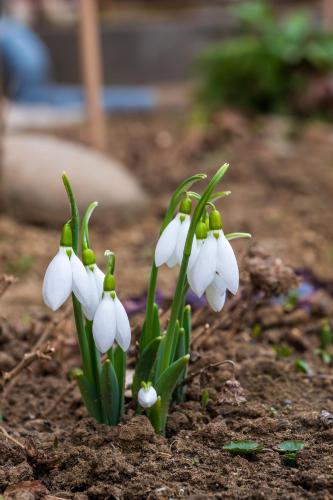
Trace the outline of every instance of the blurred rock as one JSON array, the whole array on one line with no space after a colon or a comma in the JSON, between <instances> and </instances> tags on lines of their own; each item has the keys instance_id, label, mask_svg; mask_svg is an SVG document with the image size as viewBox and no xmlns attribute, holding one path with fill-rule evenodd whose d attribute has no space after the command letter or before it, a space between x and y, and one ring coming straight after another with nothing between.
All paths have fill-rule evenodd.
<instances>
[{"instance_id":1,"label":"blurred rock","mask_svg":"<svg viewBox=\"0 0 333 500\"><path fill-rule=\"evenodd\" d=\"M72 183L81 214L91 201L99 200L99 206L94 215L94 220L104 225L109 225L112 219L125 220L135 214L135 216L147 206L147 197L138 183L119 162L85 146L42 134L25 134L8 134L4 139L3 205L6 211L17 219L29 222L51 225L59 225L69 218L69 211L67 199L61 178L62 172L66 171Z\"/></svg>"}]
</instances>

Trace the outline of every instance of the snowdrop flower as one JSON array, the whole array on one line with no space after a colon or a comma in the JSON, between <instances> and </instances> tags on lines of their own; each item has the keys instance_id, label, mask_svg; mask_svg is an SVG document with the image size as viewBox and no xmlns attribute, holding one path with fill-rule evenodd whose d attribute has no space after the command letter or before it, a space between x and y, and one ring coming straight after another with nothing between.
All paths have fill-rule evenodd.
<instances>
[{"instance_id":1,"label":"snowdrop flower","mask_svg":"<svg viewBox=\"0 0 333 500\"><path fill-rule=\"evenodd\" d=\"M103 297L97 308L96 312L93 319L93 324L92 328L94 340L97 348L101 353L107 352L112 346L115 340L124 352L128 350L131 339L131 330L127 314L124 307L118 298L115 291L115 280L113 275L107 274L104 280L104 287Z\"/></svg>"},{"instance_id":2,"label":"snowdrop flower","mask_svg":"<svg viewBox=\"0 0 333 500\"><path fill-rule=\"evenodd\" d=\"M197 242L202 241L193 265L188 274L188 281L193 291L200 297L208 290L207 299L214 310L221 310L224 304L226 290L230 290L231 293L236 294L239 286L239 272L237 262L232 248L225 236L222 229L221 218L219 212L214 209L210 214L209 218L210 230L206 239L203 239L204 233L204 227L202 222L199 229L201 231L201 241L197 233Z\"/></svg>"},{"instance_id":3,"label":"snowdrop flower","mask_svg":"<svg viewBox=\"0 0 333 500\"><path fill-rule=\"evenodd\" d=\"M216 273L213 281L207 288L205 294L208 303L212 309L216 312L220 312L225 304L226 296L226 287L221 277Z\"/></svg>"},{"instance_id":4,"label":"snowdrop flower","mask_svg":"<svg viewBox=\"0 0 333 500\"><path fill-rule=\"evenodd\" d=\"M158 397L155 389L151 384L150 382L144 383L146 382L142 382L142 386L138 393L138 401L141 407L145 409L152 407L156 402Z\"/></svg>"},{"instance_id":5,"label":"snowdrop flower","mask_svg":"<svg viewBox=\"0 0 333 500\"><path fill-rule=\"evenodd\" d=\"M83 311L86 318L91 321L93 320L96 310L102 299L103 291L103 285L105 276L103 272L97 266L94 252L90 249L84 249L82 255L88 282L89 282L90 292L90 298L89 302L83 305Z\"/></svg>"},{"instance_id":6,"label":"snowdrop flower","mask_svg":"<svg viewBox=\"0 0 333 500\"><path fill-rule=\"evenodd\" d=\"M187 196L180 204L179 212L163 231L157 243L155 254L155 263L158 268L165 263L170 268L171 268L181 263L183 255L185 243L191 220L190 214L192 207L192 200Z\"/></svg>"},{"instance_id":7,"label":"snowdrop flower","mask_svg":"<svg viewBox=\"0 0 333 500\"><path fill-rule=\"evenodd\" d=\"M90 288L85 268L80 260L73 251L72 244L72 236L70 223L66 223L63 228L58 252L48 265L44 278L42 290L44 302L54 311L61 307L71 294L73 292L82 305L88 304L90 300Z\"/></svg>"}]
</instances>

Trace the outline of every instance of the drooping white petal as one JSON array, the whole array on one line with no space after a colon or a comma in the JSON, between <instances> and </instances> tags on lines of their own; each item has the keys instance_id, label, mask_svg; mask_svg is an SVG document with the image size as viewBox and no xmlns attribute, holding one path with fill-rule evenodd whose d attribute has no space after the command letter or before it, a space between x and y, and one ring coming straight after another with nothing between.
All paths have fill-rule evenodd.
<instances>
[{"instance_id":1,"label":"drooping white petal","mask_svg":"<svg viewBox=\"0 0 333 500\"><path fill-rule=\"evenodd\" d=\"M193 281L194 269L194 265L202 249L203 243L204 245L205 240L201 239L198 239L192 246L192 250L190 259L188 267L187 276L188 282L190 286L193 291L195 286ZM193 251L193 255L192 257L192 253ZM192 258L192 263L191 261Z\"/></svg>"},{"instance_id":2,"label":"drooping white petal","mask_svg":"<svg viewBox=\"0 0 333 500\"><path fill-rule=\"evenodd\" d=\"M73 251L69 262L70 263L72 272L73 284L73 292L81 304L85 306L89 307L91 295L91 289L90 284L85 267L81 261Z\"/></svg>"},{"instance_id":3,"label":"drooping white petal","mask_svg":"<svg viewBox=\"0 0 333 500\"><path fill-rule=\"evenodd\" d=\"M158 267L167 262L170 258L174 252L176 248L177 238L178 232L181 224L178 213L177 215L167 226L162 233L157 243L155 254L155 263L157 267Z\"/></svg>"},{"instance_id":4,"label":"drooping white petal","mask_svg":"<svg viewBox=\"0 0 333 500\"><path fill-rule=\"evenodd\" d=\"M166 263L167 265L170 269L176 266L178 263L177 254L175 249L173 253L171 256L167 261Z\"/></svg>"},{"instance_id":5,"label":"drooping white petal","mask_svg":"<svg viewBox=\"0 0 333 500\"><path fill-rule=\"evenodd\" d=\"M200 298L207 288L212 282L215 276L217 260L217 242L214 236L209 235L207 239L204 242L194 265L189 274L190 278L189 282L192 289Z\"/></svg>"},{"instance_id":6,"label":"drooping white petal","mask_svg":"<svg viewBox=\"0 0 333 500\"><path fill-rule=\"evenodd\" d=\"M185 244L187 236L191 221L191 219L189 215L183 215L184 219L181 223L178 233L177 238L176 249L177 261L179 265L180 265L182 261Z\"/></svg>"},{"instance_id":7,"label":"drooping white petal","mask_svg":"<svg viewBox=\"0 0 333 500\"><path fill-rule=\"evenodd\" d=\"M191 253L188 265L188 269L191 269L193 266L196 260L199 253L200 246L202 246L197 241L202 242L202 240L197 240L195 234L194 237L192 244Z\"/></svg>"},{"instance_id":8,"label":"drooping white petal","mask_svg":"<svg viewBox=\"0 0 333 500\"><path fill-rule=\"evenodd\" d=\"M93 272L95 279L99 295L100 299L100 301L103 293L104 280L105 276L105 275L95 263L93 267Z\"/></svg>"},{"instance_id":9,"label":"drooping white petal","mask_svg":"<svg viewBox=\"0 0 333 500\"><path fill-rule=\"evenodd\" d=\"M227 288L226 284L223 278L217 272L212 283L219 292L220 294L224 294L226 292Z\"/></svg>"},{"instance_id":10,"label":"drooping white petal","mask_svg":"<svg viewBox=\"0 0 333 500\"><path fill-rule=\"evenodd\" d=\"M226 298L226 292L225 292L221 294L217 288L212 284L206 289L206 298L208 302L212 309L216 312L220 312L222 309L224 305Z\"/></svg>"},{"instance_id":11,"label":"drooping white petal","mask_svg":"<svg viewBox=\"0 0 333 500\"><path fill-rule=\"evenodd\" d=\"M155 389L152 386L147 389L143 388L140 389L138 393L138 401L141 407L144 408L149 408L153 406L156 402L158 397Z\"/></svg>"},{"instance_id":12,"label":"drooping white petal","mask_svg":"<svg viewBox=\"0 0 333 500\"><path fill-rule=\"evenodd\" d=\"M237 261L233 250L231 245L224 235L222 229L218 241L217 264L217 269L219 273L224 281L228 290L230 290L233 294L237 293L239 285L239 271Z\"/></svg>"},{"instance_id":13,"label":"drooping white petal","mask_svg":"<svg viewBox=\"0 0 333 500\"><path fill-rule=\"evenodd\" d=\"M105 293L104 296L97 309L94 317L92 330L95 343L97 348L101 353L105 353L111 348L113 344L115 339L116 329L116 320L115 307L114 302L109 293Z\"/></svg>"},{"instance_id":14,"label":"drooping white petal","mask_svg":"<svg viewBox=\"0 0 333 500\"><path fill-rule=\"evenodd\" d=\"M59 251L49 264L46 271L44 278L42 291L45 304L55 311L65 302L72 292L72 273L70 261L68 256L66 250L71 250L71 248L59 247Z\"/></svg>"},{"instance_id":15,"label":"drooping white petal","mask_svg":"<svg viewBox=\"0 0 333 500\"><path fill-rule=\"evenodd\" d=\"M90 297L89 304L83 305L83 310L85 317L89 320L93 320L95 314L98 306L100 303L102 296L100 292L100 288L96 279L96 276L94 272L95 265L92 267L86 266L86 272L89 283L90 293Z\"/></svg>"},{"instance_id":16,"label":"drooping white petal","mask_svg":"<svg viewBox=\"0 0 333 500\"><path fill-rule=\"evenodd\" d=\"M126 311L124 307L118 298L119 297L115 297L114 301L116 320L116 340L119 345L125 353L128 349L130 344L131 338L131 330L129 320Z\"/></svg>"}]
</instances>

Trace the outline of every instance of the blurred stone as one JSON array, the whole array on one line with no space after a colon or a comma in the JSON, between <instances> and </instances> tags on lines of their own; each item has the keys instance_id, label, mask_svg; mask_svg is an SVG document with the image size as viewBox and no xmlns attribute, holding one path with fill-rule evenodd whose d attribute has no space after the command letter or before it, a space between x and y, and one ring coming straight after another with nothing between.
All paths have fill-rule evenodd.
<instances>
[{"instance_id":1,"label":"blurred stone","mask_svg":"<svg viewBox=\"0 0 333 500\"><path fill-rule=\"evenodd\" d=\"M69 218L69 211L67 199L61 178L62 172L66 171L72 183L81 214L90 202L97 200L99 205L94 214L94 222L110 225L111 220L126 220L144 210L148 201L144 192L134 177L119 162L85 146L46 135L38 134L8 134L4 139L3 201L5 210L17 219L36 223L52 225L59 225Z\"/></svg>"}]
</instances>

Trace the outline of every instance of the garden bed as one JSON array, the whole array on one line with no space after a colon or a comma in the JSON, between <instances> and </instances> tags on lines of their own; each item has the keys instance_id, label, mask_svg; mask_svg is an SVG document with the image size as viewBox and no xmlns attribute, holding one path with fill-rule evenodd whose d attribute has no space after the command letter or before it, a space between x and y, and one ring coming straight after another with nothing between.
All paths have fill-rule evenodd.
<instances>
[{"instance_id":1,"label":"garden bed","mask_svg":"<svg viewBox=\"0 0 333 500\"><path fill-rule=\"evenodd\" d=\"M254 247L243 241L237 244L243 283L237 297L229 301L219 316L194 304L192 352L190 374L204 368L203 372L189 381L186 402L174 406L168 421L166 437L156 436L145 416L135 416L130 397L126 401L125 417L119 427L100 426L87 416L77 389L67 380L66 373L80 362L71 322L66 315L66 309L52 316L41 305L40 288L44 267L57 246L58 232L16 224L2 216L1 222L1 270L20 277L1 299L0 369L7 372L13 368L44 334L50 350L44 353L53 359L38 359L18 375L3 404L4 427L10 436L0 435L0 492L8 498L139 498L330 498L333 494L333 418L323 412L333 413L332 370L316 351L324 321L333 315L331 255L332 172L330 161L332 134L328 127L312 124L295 129L290 122L273 120L254 126L244 118L233 114L223 114L214 128L205 133L187 133L180 117L160 116L113 119L110 142L113 153L135 169L146 188L157 201L147 216L124 227L110 230L110 234L91 233L97 255L110 246L118 255L118 280L121 297L132 313L133 339L129 355L129 367L133 365L143 312L145 284L151 258L151 251L168 194L178 181L197 170L211 170L228 159L232 166L222 185L233 190L233 197L222 205L227 229L251 231L255 237ZM250 439L264 445L263 451L254 456L231 455L222 448L228 441ZM283 440L302 440L305 446L294 465L286 465L275 448ZM166 291L161 299L162 319L166 322L176 274L163 269L161 280ZM225 382L233 376L228 365L208 366L227 359L236 363L235 377L241 386ZM285 295L296 278L289 264L297 269L298 297Z\"/></svg>"}]
</instances>

